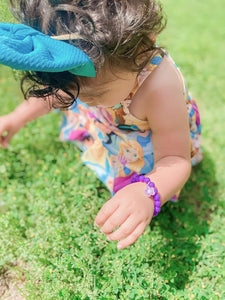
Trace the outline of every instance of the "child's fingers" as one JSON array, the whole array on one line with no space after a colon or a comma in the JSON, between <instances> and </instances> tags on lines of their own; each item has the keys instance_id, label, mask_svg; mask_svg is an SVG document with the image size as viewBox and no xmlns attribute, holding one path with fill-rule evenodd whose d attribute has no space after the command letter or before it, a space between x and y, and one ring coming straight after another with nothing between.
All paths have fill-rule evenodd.
<instances>
[{"instance_id":1,"label":"child's fingers","mask_svg":"<svg viewBox=\"0 0 225 300\"><path fill-rule=\"evenodd\" d=\"M1 143L2 148L7 148L9 145L10 144L6 141L4 139Z\"/></svg>"},{"instance_id":2,"label":"child's fingers","mask_svg":"<svg viewBox=\"0 0 225 300\"><path fill-rule=\"evenodd\" d=\"M108 240L114 241L118 240L118 241L123 239L129 236L135 229L140 223L133 215L131 216L130 216L124 221L126 222L121 223L121 225L115 232L111 232L113 233L107 235ZM106 224L108 222L107 220ZM118 227L120 225L119 223ZM105 224L104 225L105 227Z\"/></svg>"},{"instance_id":3,"label":"child's fingers","mask_svg":"<svg viewBox=\"0 0 225 300\"><path fill-rule=\"evenodd\" d=\"M140 223L135 229L128 237L123 240L122 240L117 244L117 248L119 249L123 249L129 246L135 242L142 234L144 231L146 227L146 224L144 223Z\"/></svg>"},{"instance_id":4,"label":"child's fingers","mask_svg":"<svg viewBox=\"0 0 225 300\"><path fill-rule=\"evenodd\" d=\"M107 234L111 233L119 226L125 222L126 222L127 218L129 218L129 214L125 211L119 207L114 212L105 222L102 227L101 230L102 233Z\"/></svg>"},{"instance_id":5,"label":"child's fingers","mask_svg":"<svg viewBox=\"0 0 225 300\"><path fill-rule=\"evenodd\" d=\"M95 219L95 224L98 226L102 226L109 217L115 212L119 205L114 199L115 198L112 198L106 202L102 207L97 215Z\"/></svg>"},{"instance_id":6,"label":"child's fingers","mask_svg":"<svg viewBox=\"0 0 225 300\"><path fill-rule=\"evenodd\" d=\"M7 138L8 134L3 131L4 132L0 132L0 145L4 148L6 148L8 146L8 142Z\"/></svg>"},{"instance_id":7,"label":"child's fingers","mask_svg":"<svg viewBox=\"0 0 225 300\"><path fill-rule=\"evenodd\" d=\"M1 144L3 148L7 148L11 139L13 135L12 133L7 133L7 134L1 137Z\"/></svg>"},{"instance_id":8,"label":"child's fingers","mask_svg":"<svg viewBox=\"0 0 225 300\"><path fill-rule=\"evenodd\" d=\"M0 121L0 145L4 148L6 148L8 146L8 142L7 138L9 134L8 129L7 131L7 127L4 123L3 121L2 123L2 119L4 120L1 116Z\"/></svg>"}]
</instances>

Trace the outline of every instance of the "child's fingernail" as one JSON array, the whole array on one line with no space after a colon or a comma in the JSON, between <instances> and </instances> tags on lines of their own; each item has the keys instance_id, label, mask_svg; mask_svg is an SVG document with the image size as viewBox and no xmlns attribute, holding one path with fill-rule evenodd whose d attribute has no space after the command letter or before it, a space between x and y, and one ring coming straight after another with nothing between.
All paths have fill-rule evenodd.
<instances>
[{"instance_id":1,"label":"child's fingernail","mask_svg":"<svg viewBox=\"0 0 225 300\"><path fill-rule=\"evenodd\" d=\"M117 244L117 247L119 250L122 249L122 245L121 244Z\"/></svg>"},{"instance_id":2,"label":"child's fingernail","mask_svg":"<svg viewBox=\"0 0 225 300\"><path fill-rule=\"evenodd\" d=\"M110 237L108 236L105 238L109 241L111 241Z\"/></svg>"},{"instance_id":3,"label":"child's fingernail","mask_svg":"<svg viewBox=\"0 0 225 300\"><path fill-rule=\"evenodd\" d=\"M99 227L99 226L95 221L94 223L94 227Z\"/></svg>"}]
</instances>

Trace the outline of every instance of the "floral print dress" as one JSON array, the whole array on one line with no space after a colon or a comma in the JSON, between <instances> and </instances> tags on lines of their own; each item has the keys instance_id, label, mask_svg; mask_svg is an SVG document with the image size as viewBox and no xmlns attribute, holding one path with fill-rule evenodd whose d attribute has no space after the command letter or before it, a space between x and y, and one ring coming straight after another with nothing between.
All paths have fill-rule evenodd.
<instances>
[{"instance_id":1,"label":"floral print dress","mask_svg":"<svg viewBox=\"0 0 225 300\"><path fill-rule=\"evenodd\" d=\"M82 150L81 158L85 165L94 171L98 177L107 187L110 190L112 195L120 189L130 183L132 178L138 174L146 174L152 171L154 164L154 149L151 137L152 133L148 122L138 119L130 113L129 106L136 92L145 80L162 61L162 55L156 55L142 71L138 76L137 85L133 92L118 105L110 108L101 106L94 107L90 107L78 99L71 107L68 111L63 112L63 120L61 125L60 140L65 141L71 141ZM187 112L189 116L192 164L195 165L202 159L202 155L200 147L201 135L201 129L199 113L196 102L190 95L184 81L184 100L187 106ZM176 194L171 200L177 200L178 193Z\"/></svg>"}]
</instances>

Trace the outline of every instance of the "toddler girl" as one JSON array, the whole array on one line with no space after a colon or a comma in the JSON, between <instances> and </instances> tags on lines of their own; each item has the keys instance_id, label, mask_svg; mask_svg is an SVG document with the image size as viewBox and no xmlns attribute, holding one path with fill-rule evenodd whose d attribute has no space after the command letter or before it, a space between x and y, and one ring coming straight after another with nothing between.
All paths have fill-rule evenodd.
<instances>
[{"instance_id":1,"label":"toddler girl","mask_svg":"<svg viewBox=\"0 0 225 300\"><path fill-rule=\"evenodd\" d=\"M41 68L44 60L32 53L32 63L25 58L20 65L14 65L12 61L6 63L0 58L0 62L12 67L26 71L21 84L28 80L30 84L29 89L23 91L28 100L19 105L13 112L0 118L0 142L3 148L8 146L10 139L28 122L50 112L53 108L68 109L63 111L60 139L64 141L73 141L82 151L82 160L105 184L111 192L112 198L104 204L95 219L95 224L101 227L101 232L107 235L109 241L118 241L118 249L124 248L135 242L155 215L160 211L160 206L170 200L176 200L181 189L189 177L192 165L201 161L200 140L201 131L198 108L194 99L190 96L181 73L167 52L156 45L157 35L165 28L165 23L160 5L152 0L97 0L20 0L15 3L11 0L13 10L20 22L30 26L25 27L18 33L16 27L9 30L11 34L17 34L21 43L32 37L34 46L45 36L40 36L33 29L43 32L49 42L43 45L52 56L59 56L67 61L69 57L66 52L55 51L55 47L50 43L59 42L61 47L69 44L74 49L83 51L92 61L96 71L96 77L89 60L89 67L81 62L76 69L66 68L62 70L56 66ZM26 51L18 50L20 55L27 55ZM23 38L20 37L24 28L25 32ZM13 42L13 51L18 46Z\"/></svg>"}]
</instances>

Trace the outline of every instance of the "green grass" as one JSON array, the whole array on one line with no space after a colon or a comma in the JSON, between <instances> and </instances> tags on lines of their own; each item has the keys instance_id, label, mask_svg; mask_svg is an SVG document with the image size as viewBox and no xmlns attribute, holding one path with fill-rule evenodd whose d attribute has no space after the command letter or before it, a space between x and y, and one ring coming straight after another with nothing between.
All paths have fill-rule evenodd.
<instances>
[{"instance_id":1,"label":"green grass","mask_svg":"<svg viewBox=\"0 0 225 300\"><path fill-rule=\"evenodd\" d=\"M180 202L176 204L168 203L157 218L155 218L140 239L133 246L118 252L115 242L107 242L104 236L92 224L98 211L109 196L108 192L89 170L82 166L78 153L70 143L62 143L58 141L58 132L59 116L53 113L30 124L14 137L9 149L0 151L0 292L7 290L7 285L14 285L26 299L188 299L225 299L225 204L225 174L224 170L225 152L224 126L225 122L224 105L225 101L224 82L225 61L224 56L224 43L225 35L224 18L225 0L219 0L213 5L208 1L167 0L163 2L168 18L168 26L160 39L180 67L185 76L189 86L200 107L203 129L204 160L193 172L180 197ZM18 84L8 68L0 66L0 99L1 115L11 111L22 98ZM0 21L11 20L5 0L0 0Z\"/></svg>"}]
</instances>

